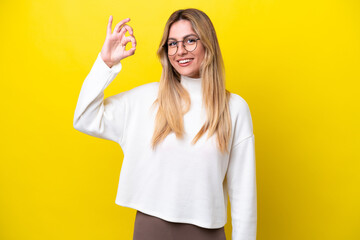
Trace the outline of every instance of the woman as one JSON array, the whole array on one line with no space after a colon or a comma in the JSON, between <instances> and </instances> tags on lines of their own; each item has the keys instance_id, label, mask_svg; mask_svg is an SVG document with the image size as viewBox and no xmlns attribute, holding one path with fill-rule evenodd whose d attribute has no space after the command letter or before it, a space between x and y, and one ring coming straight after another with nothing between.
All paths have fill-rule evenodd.
<instances>
[{"instance_id":1,"label":"woman","mask_svg":"<svg viewBox=\"0 0 360 240\"><path fill-rule=\"evenodd\" d=\"M257 216L257 204L254 138L252 120L248 105L243 98L226 90L222 57L214 28L208 16L196 8L175 11L167 21L160 46L157 52L163 67L160 82L152 82L104 99L104 90L122 69L122 60L135 54L136 42L132 28L126 24L130 19L125 19L119 22L111 34L112 20L111 15L107 28L107 35L103 47L83 84L75 111L74 126L77 130L93 136L114 141L120 144L125 154L120 175L116 204L137 210L134 231L134 240L190 239L225 240L224 226L227 220L227 197L230 197L232 221L232 240L256 240ZM132 48L126 52L125 45L132 42ZM124 37L127 30L131 36Z\"/></svg>"}]
</instances>

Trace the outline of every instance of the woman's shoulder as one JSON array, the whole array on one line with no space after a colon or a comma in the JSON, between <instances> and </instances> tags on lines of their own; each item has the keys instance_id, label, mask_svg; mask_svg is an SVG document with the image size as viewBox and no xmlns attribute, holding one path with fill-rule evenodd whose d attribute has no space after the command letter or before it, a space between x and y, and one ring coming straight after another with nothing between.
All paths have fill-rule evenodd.
<instances>
[{"instance_id":1,"label":"woman's shoulder","mask_svg":"<svg viewBox=\"0 0 360 240\"><path fill-rule=\"evenodd\" d=\"M123 91L115 95L114 95L107 99L107 101L113 100L114 101L128 102L137 103L141 103L149 101L157 97L158 89L159 82L152 82L144 84L128 89L130 90Z\"/></svg>"},{"instance_id":2,"label":"woman's shoulder","mask_svg":"<svg viewBox=\"0 0 360 240\"><path fill-rule=\"evenodd\" d=\"M246 100L241 96L237 94L233 93L231 93L231 97L229 102L230 112L233 120L236 127L234 128L238 129L238 134L235 139L241 139L245 137L250 136L253 132L252 114L251 114L249 106Z\"/></svg>"},{"instance_id":3,"label":"woman's shoulder","mask_svg":"<svg viewBox=\"0 0 360 240\"><path fill-rule=\"evenodd\" d=\"M149 98L153 98L157 96L158 90L159 82L152 82L140 85L139 85L130 89L123 93L128 99L132 99L137 101L142 100L148 100Z\"/></svg>"},{"instance_id":4,"label":"woman's shoulder","mask_svg":"<svg viewBox=\"0 0 360 240\"><path fill-rule=\"evenodd\" d=\"M159 82L151 82L149 83L143 84L135 87L129 90L129 94L130 93L133 95L137 95L150 94L158 91Z\"/></svg>"},{"instance_id":5,"label":"woman's shoulder","mask_svg":"<svg viewBox=\"0 0 360 240\"><path fill-rule=\"evenodd\" d=\"M244 113L249 113L249 106L247 102L243 97L238 94L234 93L231 93L230 99L229 101L229 105L230 109L232 112L236 112L242 114L240 113L246 114Z\"/></svg>"}]
</instances>

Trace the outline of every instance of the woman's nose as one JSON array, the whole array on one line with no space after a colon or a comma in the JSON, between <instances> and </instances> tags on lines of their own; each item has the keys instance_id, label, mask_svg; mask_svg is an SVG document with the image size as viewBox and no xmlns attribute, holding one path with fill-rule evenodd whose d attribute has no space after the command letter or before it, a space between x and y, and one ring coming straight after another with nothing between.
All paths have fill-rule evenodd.
<instances>
[{"instance_id":1,"label":"woman's nose","mask_svg":"<svg viewBox=\"0 0 360 240\"><path fill-rule=\"evenodd\" d=\"M183 43L181 42L179 42L178 45L178 51L177 49L178 54L184 54L182 53L187 52L187 50L185 48Z\"/></svg>"}]
</instances>

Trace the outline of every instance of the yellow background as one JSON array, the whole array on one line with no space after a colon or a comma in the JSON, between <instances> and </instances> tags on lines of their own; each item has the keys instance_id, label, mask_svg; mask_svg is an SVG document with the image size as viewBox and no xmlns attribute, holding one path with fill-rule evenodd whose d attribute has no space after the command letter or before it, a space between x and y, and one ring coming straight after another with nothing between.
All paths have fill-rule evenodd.
<instances>
[{"instance_id":1,"label":"yellow background","mask_svg":"<svg viewBox=\"0 0 360 240\"><path fill-rule=\"evenodd\" d=\"M80 1L76 0L34 1L19 1L1 0L0 5L1 35L0 75L1 79L1 115L0 122L2 130L0 172L0 239L8 240L73 239L132 239L135 210L115 205L115 198L123 154L120 146L113 142L89 136L75 130L72 125L74 111L82 84L103 45L109 16L114 15L113 29L117 22L128 17L138 43L135 55L123 60L123 70L104 93L106 97L146 83L159 80L161 69L156 53L165 23L172 12L181 8L194 7L205 11L213 21L220 43L226 67L228 90L242 96L249 104L253 119L256 149L258 196L258 240L355 240L360 239L360 153L359 103L360 57L360 5L358 0L290 0L177 1ZM231 231L230 207L225 235L230 239Z\"/></svg>"}]
</instances>

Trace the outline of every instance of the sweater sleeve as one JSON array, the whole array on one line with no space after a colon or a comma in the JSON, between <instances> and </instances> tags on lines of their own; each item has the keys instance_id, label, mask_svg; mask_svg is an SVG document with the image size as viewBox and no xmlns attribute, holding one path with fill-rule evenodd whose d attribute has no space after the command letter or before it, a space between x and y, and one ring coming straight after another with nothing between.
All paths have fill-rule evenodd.
<instances>
[{"instance_id":1,"label":"sweater sleeve","mask_svg":"<svg viewBox=\"0 0 360 240\"><path fill-rule=\"evenodd\" d=\"M100 53L99 53L96 60L84 81L82 86L76 107L73 121L73 125L76 130L95 137L114 141L118 143L122 143L126 112L126 91L113 96L104 99L104 89L108 86L121 70L122 66L120 62L110 68L105 63L102 59Z\"/></svg>"},{"instance_id":2,"label":"sweater sleeve","mask_svg":"<svg viewBox=\"0 0 360 240\"><path fill-rule=\"evenodd\" d=\"M232 148L230 158L229 166L227 174L227 185L231 206L232 228L232 240L256 240L257 224L257 201L256 178L255 147L254 149L255 139L253 133L252 135L244 139L234 147Z\"/></svg>"},{"instance_id":3,"label":"sweater sleeve","mask_svg":"<svg viewBox=\"0 0 360 240\"><path fill-rule=\"evenodd\" d=\"M256 240L257 228L257 200L256 177L255 144L255 137L253 133L253 126L251 113L248 105L244 99L238 97L241 101L236 106L238 113L234 128L234 138L229 157L229 162L226 177L226 186L228 191L231 207L232 229L232 240Z\"/></svg>"}]
</instances>

